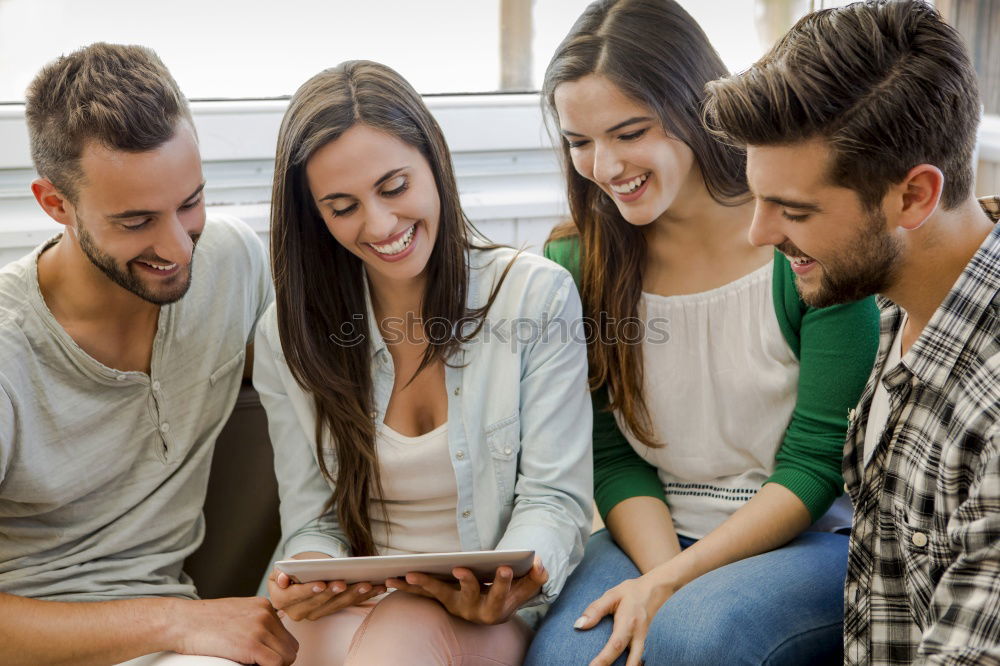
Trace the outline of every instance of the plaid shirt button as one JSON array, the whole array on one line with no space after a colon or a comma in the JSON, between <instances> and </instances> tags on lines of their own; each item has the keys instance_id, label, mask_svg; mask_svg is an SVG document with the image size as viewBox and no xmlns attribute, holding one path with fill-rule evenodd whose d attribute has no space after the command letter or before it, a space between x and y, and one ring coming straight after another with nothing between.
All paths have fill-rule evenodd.
<instances>
[{"instance_id":1,"label":"plaid shirt button","mask_svg":"<svg viewBox=\"0 0 1000 666\"><path fill-rule=\"evenodd\" d=\"M996 546L1000 541L1000 389L1000 320L995 307L1000 301L1000 228L998 224L976 253L906 355L907 362L891 371L896 386L886 430L892 433L887 455L877 456L866 469L864 457L865 427L853 427L845 449L844 479L849 487L860 488L852 533L845 599L845 665L850 666L895 666L905 664L1000 664L1000 579ZM877 299L882 312L879 359L885 359L903 321L903 310L885 298ZM878 380L886 370L877 362L853 417L855 426L865 422ZM1000 222L1000 196L980 200L992 221ZM906 524L923 526L921 532L908 528Z\"/></svg>"}]
</instances>

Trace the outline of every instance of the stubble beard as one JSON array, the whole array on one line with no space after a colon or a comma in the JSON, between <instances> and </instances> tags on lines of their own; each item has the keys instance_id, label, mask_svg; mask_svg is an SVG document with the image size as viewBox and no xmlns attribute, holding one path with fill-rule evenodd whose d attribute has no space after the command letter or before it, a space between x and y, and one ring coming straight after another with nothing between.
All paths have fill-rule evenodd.
<instances>
[{"instance_id":1,"label":"stubble beard","mask_svg":"<svg viewBox=\"0 0 1000 666\"><path fill-rule=\"evenodd\" d=\"M181 299L187 292L191 283L193 271L193 253L199 237L193 236L192 261L184 270L185 274L176 276L181 282L173 288L161 293L150 289L128 266L121 267L115 259L100 249L78 218L76 228L80 247L92 264L117 285L144 300L156 305L168 305Z\"/></svg>"}]
</instances>

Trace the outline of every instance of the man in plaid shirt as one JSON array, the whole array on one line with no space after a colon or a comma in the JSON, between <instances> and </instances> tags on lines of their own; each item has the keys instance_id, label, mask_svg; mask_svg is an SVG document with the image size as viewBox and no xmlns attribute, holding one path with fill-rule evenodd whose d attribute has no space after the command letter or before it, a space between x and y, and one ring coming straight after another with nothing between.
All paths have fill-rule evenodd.
<instances>
[{"instance_id":1,"label":"man in plaid shirt","mask_svg":"<svg viewBox=\"0 0 1000 666\"><path fill-rule=\"evenodd\" d=\"M873 373L857 409L851 411L844 465L845 486L855 505L845 596L845 657L848 664L1000 664L1000 224L1000 197L977 202L972 193L974 149L981 110L975 74L958 34L925 2L879 0L818 12L803 18L771 52L744 74L711 84L705 120L714 130L747 147L749 180L757 206L750 239L757 244L773 244L791 260L803 299L817 307L880 293L881 345Z\"/></svg>"}]
</instances>

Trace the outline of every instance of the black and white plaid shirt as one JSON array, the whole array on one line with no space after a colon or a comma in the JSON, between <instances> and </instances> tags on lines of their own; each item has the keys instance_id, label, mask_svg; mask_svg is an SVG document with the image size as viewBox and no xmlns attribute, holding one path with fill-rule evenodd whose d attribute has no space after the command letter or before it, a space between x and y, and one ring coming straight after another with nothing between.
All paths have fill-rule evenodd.
<instances>
[{"instance_id":1,"label":"black and white plaid shirt","mask_svg":"<svg viewBox=\"0 0 1000 666\"><path fill-rule=\"evenodd\" d=\"M865 431L875 388L903 317L901 308L882 298L880 350L871 379L850 419L843 474L855 508L845 592L845 659L847 664L1000 664L1000 225L996 226L977 252L900 365L889 369L882 381L889 394L890 415L868 465L863 466ZM1000 219L1000 196L981 201L993 221Z\"/></svg>"}]
</instances>

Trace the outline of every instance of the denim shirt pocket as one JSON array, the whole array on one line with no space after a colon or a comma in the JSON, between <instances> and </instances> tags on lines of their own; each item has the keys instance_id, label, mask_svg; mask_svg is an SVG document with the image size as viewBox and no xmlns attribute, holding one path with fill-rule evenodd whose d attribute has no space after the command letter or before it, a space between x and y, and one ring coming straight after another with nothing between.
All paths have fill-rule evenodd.
<instances>
[{"instance_id":1,"label":"denim shirt pocket","mask_svg":"<svg viewBox=\"0 0 1000 666\"><path fill-rule=\"evenodd\" d=\"M514 489L516 481L520 448L520 420L518 414L514 414L485 427L485 435L492 462L497 484L498 496L503 505L511 505L514 500Z\"/></svg>"}]
</instances>

